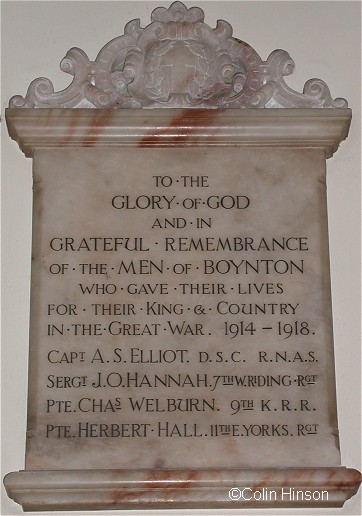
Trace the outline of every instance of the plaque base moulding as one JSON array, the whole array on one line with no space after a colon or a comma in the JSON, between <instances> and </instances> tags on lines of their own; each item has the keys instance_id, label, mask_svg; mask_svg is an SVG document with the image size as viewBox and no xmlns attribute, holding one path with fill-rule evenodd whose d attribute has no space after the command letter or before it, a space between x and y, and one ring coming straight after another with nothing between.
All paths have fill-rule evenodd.
<instances>
[{"instance_id":1,"label":"plaque base moulding","mask_svg":"<svg viewBox=\"0 0 362 516\"><path fill-rule=\"evenodd\" d=\"M357 492L360 482L360 473L354 469L340 468L239 469L181 470L98 470L40 471L21 471L8 474L5 480L8 496L21 505L25 511L58 510L77 510L179 508L247 508L296 507L341 507L345 501Z\"/></svg>"}]
</instances>

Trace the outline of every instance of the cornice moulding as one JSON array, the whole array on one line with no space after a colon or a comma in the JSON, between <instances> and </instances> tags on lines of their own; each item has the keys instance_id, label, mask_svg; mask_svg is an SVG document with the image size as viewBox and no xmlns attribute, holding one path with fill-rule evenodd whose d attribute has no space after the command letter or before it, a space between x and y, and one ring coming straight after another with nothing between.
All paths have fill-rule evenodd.
<instances>
[{"instance_id":1,"label":"cornice moulding","mask_svg":"<svg viewBox=\"0 0 362 516\"><path fill-rule=\"evenodd\" d=\"M190 146L303 147L324 148L327 157L331 157L341 143L347 136L351 118L351 109L299 109L237 110L239 109L213 110L157 109L150 111L140 110L40 109L14 109L7 109L6 117L10 136L17 142L27 157L33 156L34 149L59 148L90 148L131 146L138 147Z\"/></svg>"}]
</instances>

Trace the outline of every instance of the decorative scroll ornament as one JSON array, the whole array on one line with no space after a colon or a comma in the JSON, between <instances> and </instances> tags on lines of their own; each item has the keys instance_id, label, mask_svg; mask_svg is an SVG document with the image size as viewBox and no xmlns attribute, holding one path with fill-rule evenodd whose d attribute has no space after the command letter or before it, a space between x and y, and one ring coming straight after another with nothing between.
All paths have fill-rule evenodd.
<instances>
[{"instance_id":1,"label":"decorative scroll ornament","mask_svg":"<svg viewBox=\"0 0 362 516\"><path fill-rule=\"evenodd\" d=\"M295 65L288 53L283 50L274 50L265 62L247 43L232 38L232 28L229 23L219 20L215 29L211 29L204 21L204 12L198 7L187 8L183 3L176 1L168 9L161 7L155 9L151 16L151 23L145 28L141 28L139 19L131 21L126 25L124 35L110 41L99 53L95 61L90 61L84 51L73 47L61 62L61 69L74 77L69 87L60 92L54 92L53 84L48 79L38 78L30 84L26 97L16 96L10 100L10 107L29 108L195 108L201 109L218 108L344 108L348 105L346 100L341 98L332 99L328 86L322 80L312 79L305 84L303 93L298 93L287 86L283 78L293 73Z\"/></svg>"}]
</instances>

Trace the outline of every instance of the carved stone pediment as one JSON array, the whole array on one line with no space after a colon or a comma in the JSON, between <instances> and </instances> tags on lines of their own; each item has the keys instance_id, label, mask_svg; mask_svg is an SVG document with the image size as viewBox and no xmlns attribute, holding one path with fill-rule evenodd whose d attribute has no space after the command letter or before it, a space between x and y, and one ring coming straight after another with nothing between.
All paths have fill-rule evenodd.
<instances>
[{"instance_id":1,"label":"carved stone pediment","mask_svg":"<svg viewBox=\"0 0 362 516\"><path fill-rule=\"evenodd\" d=\"M246 43L232 37L232 26L224 20L218 20L215 30L204 23L204 12L198 7L188 8L180 2L175 2L168 8L159 7L152 12L150 25L142 29L139 19L131 21L126 25L124 35L114 39L104 46L94 61L90 61L85 52L77 48L70 49L61 63L61 69L74 77L69 87L56 93L50 80L40 77L30 84L26 97L16 96L11 99L9 107L35 108L196 108L200 109L219 108L347 108L346 100L339 98L332 100L327 84L317 79L311 79L305 84L303 93L298 93L287 86L283 78L293 73L294 62L285 50L274 50L266 61L262 60L255 50Z\"/></svg>"}]
</instances>

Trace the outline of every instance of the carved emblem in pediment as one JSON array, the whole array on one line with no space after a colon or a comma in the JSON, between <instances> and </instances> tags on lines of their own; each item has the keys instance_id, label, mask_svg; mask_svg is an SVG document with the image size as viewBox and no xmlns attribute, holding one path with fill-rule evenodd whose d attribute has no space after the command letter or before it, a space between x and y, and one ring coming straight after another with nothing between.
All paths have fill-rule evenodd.
<instances>
[{"instance_id":1,"label":"carved emblem in pediment","mask_svg":"<svg viewBox=\"0 0 362 516\"><path fill-rule=\"evenodd\" d=\"M25 98L18 96L11 98L10 107L120 108L263 108L347 107L345 99L332 99L327 84L315 78L307 82L302 93L291 90L284 81L284 76L290 75L294 69L294 62L285 50L275 50L265 61L246 43L232 37L232 26L220 19L214 29L205 24L203 11L197 7L188 8L180 2L174 2L168 9L160 7L153 11L150 25L141 29L140 20L133 20L126 25L124 35L110 41L99 53L95 61L90 61L83 50L72 48L61 62L61 70L74 76L70 87L56 94L52 84L48 79L40 78L32 82Z\"/></svg>"},{"instance_id":2,"label":"carved emblem in pediment","mask_svg":"<svg viewBox=\"0 0 362 516\"><path fill-rule=\"evenodd\" d=\"M137 42L137 48L130 50L125 61L124 74L132 80L128 88L131 95L144 107L156 107L160 104L170 107L217 107L236 93L233 88L235 82L245 82L245 69L240 59L232 60L229 50L233 28L227 23L220 20L214 30L204 23L204 15L201 9L195 8L188 10L183 4L176 2L167 10L159 7L152 15L152 23L145 28Z\"/></svg>"}]
</instances>

